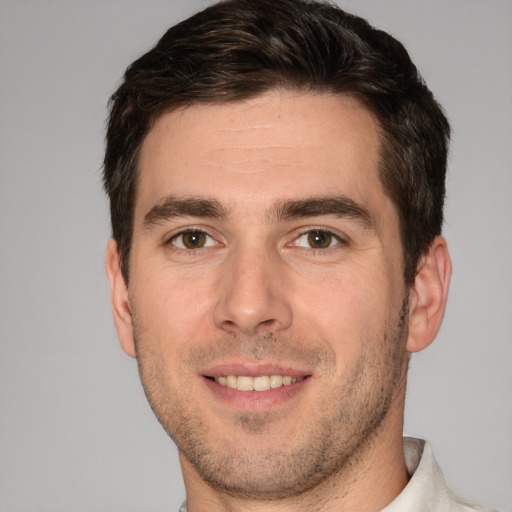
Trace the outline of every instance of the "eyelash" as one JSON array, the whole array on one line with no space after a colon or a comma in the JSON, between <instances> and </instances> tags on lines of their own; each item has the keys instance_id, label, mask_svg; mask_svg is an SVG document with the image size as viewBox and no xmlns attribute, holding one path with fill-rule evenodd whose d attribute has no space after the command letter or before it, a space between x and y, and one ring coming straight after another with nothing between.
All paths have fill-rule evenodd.
<instances>
[{"instance_id":1,"label":"eyelash","mask_svg":"<svg viewBox=\"0 0 512 512\"><path fill-rule=\"evenodd\" d=\"M173 250L179 251L183 251L187 253L191 253L196 251L200 249L211 247L219 244L212 235L202 228L189 227L184 229L179 232L172 235L164 244L172 246ZM209 243L196 248L189 247L185 247L185 245L182 241L183 248L176 245L176 241L182 237L187 235L196 235L205 236L215 243Z\"/></svg>"},{"instance_id":2,"label":"eyelash","mask_svg":"<svg viewBox=\"0 0 512 512\"><path fill-rule=\"evenodd\" d=\"M347 240L335 233L328 229L320 227L309 227L301 232L288 246L293 246L308 250L317 252L322 253L334 248L339 245L347 245ZM311 247L311 245L308 247L298 245L298 241L302 238L308 236L308 237L315 234L329 237L329 244L325 247Z\"/></svg>"},{"instance_id":3,"label":"eyelash","mask_svg":"<svg viewBox=\"0 0 512 512\"><path fill-rule=\"evenodd\" d=\"M324 253L334 248L339 245L347 245L347 240L335 233L327 229L320 227L310 227L300 232L286 247L294 247L320 254ZM182 230L168 238L164 245L171 246L172 250L177 252L181 252L185 254L191 255L199 250L221 245L210 233L203 228L195 227L191 226ZM299 241L304 237L316 236L327 237L327 245L324 247L312 247L308 240L308 246L298 245ZM194 235L203 236L210 240L206 240L204 244L197 247L187 247L182 238L187 235ZM177 240L181 239L181 247L176 244Z\"/></svg>"}]
</instances>

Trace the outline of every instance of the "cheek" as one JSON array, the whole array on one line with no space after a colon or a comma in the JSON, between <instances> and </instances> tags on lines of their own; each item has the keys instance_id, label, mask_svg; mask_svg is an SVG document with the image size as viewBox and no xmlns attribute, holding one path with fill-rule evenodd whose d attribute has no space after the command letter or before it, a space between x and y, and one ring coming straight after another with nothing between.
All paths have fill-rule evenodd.
<instances>
[{"instance_id":1,"label":"cheek","mask_svg":"<svg viewBox=\"0 0 512 512\"><path fill-rule=\"evenodd\" d=\"M169 272L157 271L138 276L137 285L132 288L130 295L141 327L153 343L180 345L194 339L205 339L206 334L205 327L211 325L212 293L207 279L187 279L181 278Z\"/></svg>"},{"instance_id":2,"label":"cheek","mask_svg":"<svg viewBox=\"0 0 512 512\"><path fill-rule=\"evenodd\" d=\"M344 273L342 277L332 276L320 285L303 288L301 292L298 287L294 303L297 332L305 333L328 344L336 354L339 365L343 366L357 359L367 346L377 343L384 327L388 323L391 313L391 297L387 292L390 288L389 283L372 277L368 274L353 271Z\"/></svg>"}]
</instances>

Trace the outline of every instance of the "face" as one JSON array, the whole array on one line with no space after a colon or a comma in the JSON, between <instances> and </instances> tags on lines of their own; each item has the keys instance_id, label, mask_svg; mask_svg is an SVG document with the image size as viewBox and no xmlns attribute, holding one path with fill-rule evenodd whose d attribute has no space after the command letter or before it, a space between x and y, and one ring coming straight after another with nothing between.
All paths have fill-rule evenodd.
<instances>
[{"instance_id":1,"label":"face","mask_svg":"<svg viewBox=\"0 0 512 512\"><path fill-rule=\"evenodd\" d=\"M143 386L156 416L178 445L185 475L239 496L267 499L296 495L342 470L382 435L391 414L398 414L398 390L405 363L406 315L402 254L396 212L378 178L379 143L377 126L372 114L351 98L273 92L245 102L192 107L163 115L152 128L142 146L127 294L132 324L121 337L125 351L136 354Z\"/></svg>"}]
</instances>

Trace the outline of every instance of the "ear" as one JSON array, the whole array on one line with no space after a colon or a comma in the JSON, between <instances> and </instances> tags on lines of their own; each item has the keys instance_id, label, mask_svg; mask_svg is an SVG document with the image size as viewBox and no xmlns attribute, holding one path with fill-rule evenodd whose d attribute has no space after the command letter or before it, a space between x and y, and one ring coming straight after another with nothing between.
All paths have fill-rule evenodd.
<instances>
[{"instance_id":1,"label":"ear","mask_svg":"<svg viewBox=\"0 0 512 512\"><path fill-rule=\"evenodd\" d=\"M111 303L115 325L121 346L125 353L132 357L136 357L135 343L133 333L132 316L129 304L128 295L128 288L121 270L120 255L118 251L116 240L110 239L107 246L106 261L106 272L109 280L111 293Z\"/></svg>"},{"instance_id":2,"label":"ear","mask_svg":"<svg viewBox=\"0 0 512 512\"><path fill-rule=\"evenodd\" d=\"M439 330L445 312L452 267L446 241L443 237L436 237L431 244L427 253L420 260L416 276L410 290L409 299L409 332L406 349L410 352L417 352L427 347L435 338Z\"/></svg>"}]
</instances>

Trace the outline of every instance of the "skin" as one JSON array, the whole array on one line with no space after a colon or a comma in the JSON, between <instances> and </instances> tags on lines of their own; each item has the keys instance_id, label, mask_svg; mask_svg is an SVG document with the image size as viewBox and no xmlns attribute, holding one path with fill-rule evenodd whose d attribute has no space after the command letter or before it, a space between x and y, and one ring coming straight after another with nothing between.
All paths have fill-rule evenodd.
<instances>
[{"instance_id":1,"label":"skin","mask_svg":"<svg viewBox=\"0 0 512 512\"><path fill-rule=\"evenodd\" d=\"M159 420L178 444L190 511L341 510L379 511L396 497L408 481L402 450L402 427L408 353L423 349L434 339L444 314L451 268L445 241L439 236L419 264L416 280L409 289L403 285L403 258L395 207L385 193L378 176L379 132L373 116L358 102L348 97L275 91L244 102L197 106L161 115L145 139L140 156L129 286L122 277L116 243L109 241L106 266L111 285L114 319L123 350L137 359L144 390ZM278 372L300 378L292 387L262 392L229 391L210 379L220 375L265 375ZM304 202L315 198L316 212Z\"/></svg>"}]
</instances>

